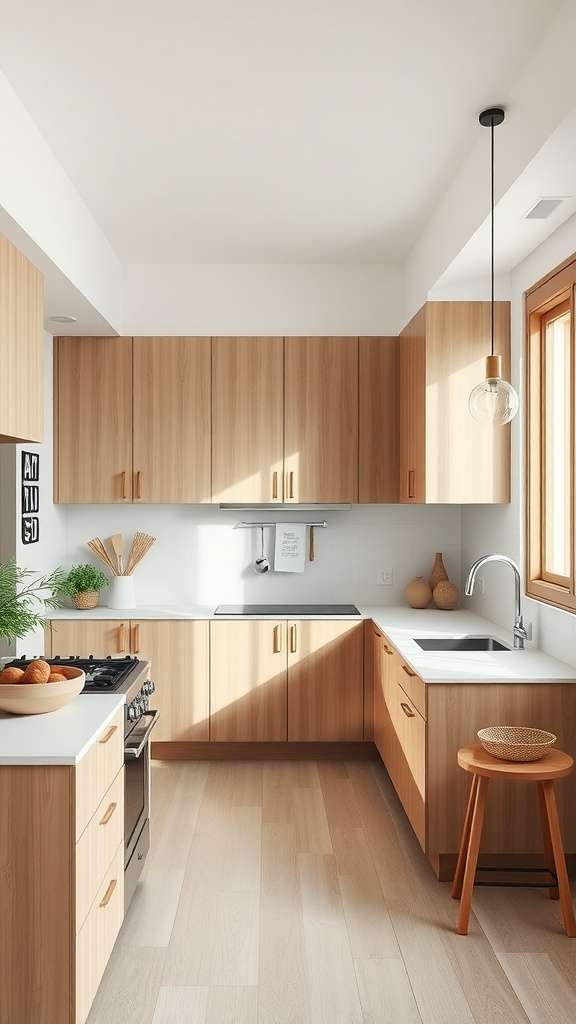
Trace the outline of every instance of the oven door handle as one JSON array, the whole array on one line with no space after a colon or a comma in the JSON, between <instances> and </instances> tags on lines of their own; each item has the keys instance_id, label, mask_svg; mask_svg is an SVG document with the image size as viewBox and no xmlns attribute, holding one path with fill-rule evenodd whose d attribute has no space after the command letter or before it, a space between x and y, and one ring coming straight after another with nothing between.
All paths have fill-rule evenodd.
<instances>
[{"instance_id":1,"label":"oven door handle","mask_svg":"<svg viewBox=\"0 0 576 1024\"><path fill-rule=\"evenodd\" d=\"M135 759L139 758L149 738L151 732L158 720L159 716L159 712L156 710L151 710L144 712L140 719L147 717L151 719L151 720L138 746L125 746L124 751L124 757L130 759Z\"/></svg>"}]
</instances>

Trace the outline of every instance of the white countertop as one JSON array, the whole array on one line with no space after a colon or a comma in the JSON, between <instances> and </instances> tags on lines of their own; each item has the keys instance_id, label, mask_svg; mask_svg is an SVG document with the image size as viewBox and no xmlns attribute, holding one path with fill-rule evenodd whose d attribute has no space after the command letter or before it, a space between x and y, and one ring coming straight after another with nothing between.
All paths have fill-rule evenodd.
<instances>
[{"instance_id":1,"label":"white countertop","mask_svg":"<svg viewBox=\"0 0 576 1024\"><path fill-rule=\"evenodd\" d=\"M34 715L14 715L0 710L0 765L76 765L82 758L125 701L125 696L118 694L79 694L73 701L56 711Z\"/></svg>"},{"instance_id":2,"label":"white countertop","mask_svg":"<svg viewBox=\"0 0 576 1024\"><path fill-rule=\"evenodd\" d=\"M528 641L525 650L482 652L427 652L418 647L413 638L429 636L490 635L513 647L513 638L511 632L472 612L462 609L443 611L436 609L412 609L406 606L358 606L362 619L370 618L384 631L411 667L428 683L506 682L510 683L576 681L576 668L539 651ZM57 629L57 619L186 619L219 620L227 617L214 615L214 606L207 607L189 604L146 606L119 610L101 606L89 611L80 611L73 609L56 609L50 615ZM334 618L355 620L353 616L330 616ZM300 618L316 619L322 616L309 615Z\"/></svg>"}]
</instances>

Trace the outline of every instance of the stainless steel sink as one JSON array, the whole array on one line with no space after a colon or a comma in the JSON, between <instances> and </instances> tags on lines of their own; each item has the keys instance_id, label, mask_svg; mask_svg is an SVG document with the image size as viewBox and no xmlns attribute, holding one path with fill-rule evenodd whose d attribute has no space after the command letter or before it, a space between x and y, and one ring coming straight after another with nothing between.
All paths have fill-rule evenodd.
<instances>
[{"instance_id":1,"label":"stainless steel sink","mask_svg":"<svg viewBox=\"0 0 576 1024\"><path fill-rule=\"evenodd\" d=\"M457 638L414 638L416 643L424 650L435 651L507 651L512 649L495 638L487 636L466 636Z\"/></svg>"}]
</instances>

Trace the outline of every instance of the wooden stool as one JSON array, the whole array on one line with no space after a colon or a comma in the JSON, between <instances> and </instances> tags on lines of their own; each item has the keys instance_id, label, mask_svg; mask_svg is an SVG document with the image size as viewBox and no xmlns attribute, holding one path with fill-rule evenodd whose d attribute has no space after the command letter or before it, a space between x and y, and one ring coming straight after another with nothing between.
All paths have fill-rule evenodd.
<instances>
[{"instance_id":1,"label":"wooden stool","mask_svg":"<svg viewBox=\"0 0 576 1024\"><path fill-rule=\"evenodd\" d=\"M555 876L557 884L549 887L550 898L560 899L566 936L576 937L576 927L557 810L553 780L571 774L574 764L572 757L554 748L549 749L540 760L532 762L515 762L499 760L486 751L481 744L477 743L460 749L457 755L459 766L473 775L455 875L451 892L452 898L461 900L457 929L458 934L467 934L472 895L476 872L488 783L491 778L522 782L529 781L536 782L537 787L546 865Z\"/></svg>"}]
</instances>

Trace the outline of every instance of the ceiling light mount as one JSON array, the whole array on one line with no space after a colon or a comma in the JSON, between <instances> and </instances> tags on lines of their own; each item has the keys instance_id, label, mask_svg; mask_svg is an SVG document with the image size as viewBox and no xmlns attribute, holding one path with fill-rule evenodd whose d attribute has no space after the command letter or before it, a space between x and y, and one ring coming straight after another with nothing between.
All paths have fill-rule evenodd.
<instances>
[{"instance_id":1,"label":"ceiling light mount","mask_svg":"<svg viewBox=\"0 0 576 1024\"><path fill-rule=\"evenodd\" d=\"M494 128L505 121L505 110L500 107L491 107L482 111L479 116L479 122L482 126L491 128L491 306L491 353L486 359L486 379L474 388L469 397L469 410L472 416L482 424L491 425L504 425L512 420L518 409L518 397L514 388L501 377L501 356L495 353L495 272L494 249L494 221L495 199L494 176Z\"/></svg>"}]
</instances>

